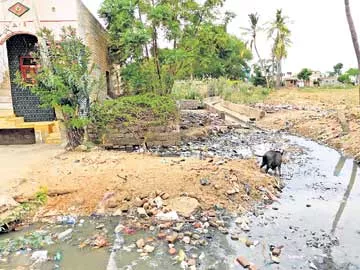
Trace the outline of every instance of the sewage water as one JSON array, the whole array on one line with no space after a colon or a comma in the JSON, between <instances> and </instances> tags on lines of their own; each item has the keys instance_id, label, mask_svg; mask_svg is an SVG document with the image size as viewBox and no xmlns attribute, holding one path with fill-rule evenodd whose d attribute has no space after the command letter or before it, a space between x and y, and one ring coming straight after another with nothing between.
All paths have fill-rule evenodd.
<instances>
[{"instance_id":1,"label":"sewage water","mask_svg":"<svg viewBox=\"0 0 360 270\"><path fill-rule=\"evenodd\" d=\"M241 255L257 265L258 269L335 269L360 269L360 217L359 213L360 199L359 172L358 167L352 159L348 159L334 150L306 139L279 133L250 132L246 134L233 132L217 136L213 136L206 140L185 144L179 149L168 149L166 154L173 154L185 156L206 152L211 155L239 158L261 153L271 148L285 148L288 161L283 166L283 180L286 184L280 201L270 205L258 204L248 215L251 230L247 233L242 232L235 223L230 221L230 232L239 232L241 240L248 238L260 242L255 248L249 248L241 241L234 241L216 231L210 231L207 237L209 245L202 247L195 247L190 245L176 244L176 248L197 256L197 269L243 269L234 262L237 256ZM114 227L119 223L119 219L88 220L80 227L75 226L72 239L43 247L52 255L61 250L63 258L60 262L51 262L30 266L33 262L29 260L30 251L23 250L7 257L1 256L0 269L86 269L90 270L105 269L109 270L120 269L170 269L182 269L167 253L167 246L162 242L152 243L157 248L149 257L141 258L133 245L136 240L142 237L153 236L150 232L138 232L134 235L121 235L121 247L112 253L110 248L95 249L77 248L80 242L94 234L96 224L104 223L109 233L109 241L115 243ZM280 264L272 264L269 255L269 247L271 245L284 245L280 258ZM35 225L24 231L0 236L0 242L6 238L16 238L40 227L42 225ZM45 226L41 228L52 232L63 231L66 227Z\"/></svg>"}]
</instances>

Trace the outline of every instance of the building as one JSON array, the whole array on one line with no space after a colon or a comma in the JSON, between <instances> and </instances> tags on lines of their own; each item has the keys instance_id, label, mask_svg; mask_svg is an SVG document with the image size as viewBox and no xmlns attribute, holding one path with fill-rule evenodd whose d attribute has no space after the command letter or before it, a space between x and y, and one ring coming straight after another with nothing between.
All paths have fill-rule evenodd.
<instances>
[{"instance_id":1,"label":"building","mask_svg":"<svg viewBox=\"0 0 360 270\"><path fill-rule=\"evenodd\" d=\"M1 0L0 5L0 118L0 129L20 128L27 127L33 128L36 136L36 141L45 141L48 136L54 128L55 112L51 109L39 108L39 99L28 90L19 88L14 82L14 78L17 71L21 70L24 74L34 68L30 54L38 40L36 34L41 28L45 27L53 31L55 37L59 37L61 30L64 26L72 26L90 49L92 54L91 59L96 67L96 76L103 78L107 85L96 94L101 100L109 96L113 97L119 94L119 89L114 90L111 76L112 72L108 55L107 34L102 26L83 4L80 0L63 0L59 1L49 0ZM4 119L11 119L10 123L5 121Z\"/></svg>"}]
</instances>

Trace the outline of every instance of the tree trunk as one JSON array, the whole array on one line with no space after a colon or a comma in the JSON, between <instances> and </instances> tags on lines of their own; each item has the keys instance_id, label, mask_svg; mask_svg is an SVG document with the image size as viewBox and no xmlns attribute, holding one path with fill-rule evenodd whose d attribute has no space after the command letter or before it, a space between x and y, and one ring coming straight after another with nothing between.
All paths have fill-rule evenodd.
<instances>
[{"instance_id":1,"label":"tree trunk","mask_svg":"<svg viewBox=\"0 0 360 270\"><path fill-rule=\"evenodd\" d=\"M276 81L276 88L279 89L280 89L281 85L281 61L277 61L276 64L277 68Z\"/></svg>"},{"instance_id":2,"label":"tree trunk","mask_svg":"<svg viewBox=\"0 0 360 270\"><path fill-rule=\"evenodd\" d=\"M158 42L157 40L158 36L156 26L154 22L153 23L153 45L154 61L156 66L157 72L158 77L161 84L161 72L159 60L158 56ZM153 7L155 7L155 3L154 0L151 0L152 6Z\"/></svg>"},{"instance_id":3,"label":"tree trunk","mask_svg":"<svg viewBox=\"0 0 360 270\"><path fill-rule=\"evenodd\" d=\"M256 42L256 38L254 38L254 48L259 60L261 67L262 71L263 70L265 76L267 87L268 88L270 88L269 81L269 79L266 73L266 72L263 61L262 62L262 58L261 58L257 48Z\"/></svg>"},{"instance_id":4,"label":"tree trunk","mask_svg":"<svg viewBox=\"0 0 360 270\"><path fill-rule=\"evenodd\" d=\"M346 15L350 31L354 48L357 59L358 64L358 68L360 71L360 50L359 43L355 27L352 17L350 7L349 0L345 0L345 7ZM359 86L359 106L360 104L360 84Z\"/></svg>"},{"instance_id":5,"label":"tree trunk","mask_svg":"<svg viewBox=\"0 0 360 270\"><path fill-rule=\"evenodd\" d=\"M141 11L140 8L140 3L138 6L138 14L140 22L143 24ZM145 52L147 60L149 60L149 51L147 45L147 44L144 45L145 51Z\"/></svg>"}]
</instances>

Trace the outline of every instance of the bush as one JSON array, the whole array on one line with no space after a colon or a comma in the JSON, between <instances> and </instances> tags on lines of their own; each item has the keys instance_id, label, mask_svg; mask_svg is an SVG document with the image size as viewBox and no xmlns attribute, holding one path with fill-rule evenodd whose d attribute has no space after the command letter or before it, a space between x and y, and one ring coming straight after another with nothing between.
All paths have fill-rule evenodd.
<instances>
[{"instance_id":1,"label":"bush","mask_svg":"<svg viewBox=\"0 0 360 270\"><path fill-rule=\"evenodd\" d=\"M175 101L171 97L155 95L155 94L148 93L132 96L127 96L112 100L108 100L101 104L94 104L91 109L91 122L100 134L106 131L108 126L115 123L120 123L127 127L132 127L145 128L151 126L163 125L172 121L176 121L178 117L177 109Z\"/></svg>"}]
</instances>

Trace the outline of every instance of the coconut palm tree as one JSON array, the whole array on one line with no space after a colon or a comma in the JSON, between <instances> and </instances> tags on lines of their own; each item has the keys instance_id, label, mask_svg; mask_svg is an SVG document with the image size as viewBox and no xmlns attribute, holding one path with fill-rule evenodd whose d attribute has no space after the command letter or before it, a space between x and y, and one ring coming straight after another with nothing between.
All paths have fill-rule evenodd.
<instances>
[{"instance_id":1,"label":"coconut palm tree","mask_svg":"<svg viewBox=\"0 0 360 270\"><path fill-rule=\"evenodd\" d=\"M249 19L250 27L248 28L243 28L243 27L240 29L244 30L244 35L248 36L248 40L249 39L246 43L249 47L251 51L255 50L255 52L258 58L262 72L265 76L268 89L270 85L269 82L269 78L266 73L267 73L266 70L264 61L261 57L257 47L257 36L259 32L263 30L263 29L259 24L259 20L260 16L256 13L252 13L248 15Z\"/></svg>"},{"instance_id":2,"label":"coconut palm tree","mask_svg":"<svg viewBox=\"0 0 360 270\"><path fill-rule=\"evenodd\" d=\"M275 61L276 77L276 87L280 89L281 83L281 76L282 70L281 68L282 60L286 58L288 54L288 49L291 44L290 35L291 37L291 32L287 25L289 22L287 16L283 16L281 8L276 11L276 17L274 21L270 22L270 26L268 30L268 39L272 39L273 41L272 54Z\"/></svg>"},{"instance_id":3,"label":"coconut palm tree","mask_svg":"<svg viewBox=\"0 0 360 270\"><path fill-rule=\"evenodd\" d=\"M345 7L346 15L350 31L354 48L357 59L358 65L359 71L360 69L360 52L359 43L356 30L355 27L352 17L351 12L349 1L350 0L345 0ZM360 84L359 86L359 105L360 103ZM358 75L359 76L360 78L360 75Z\"/></svg>"}]
</instances>

